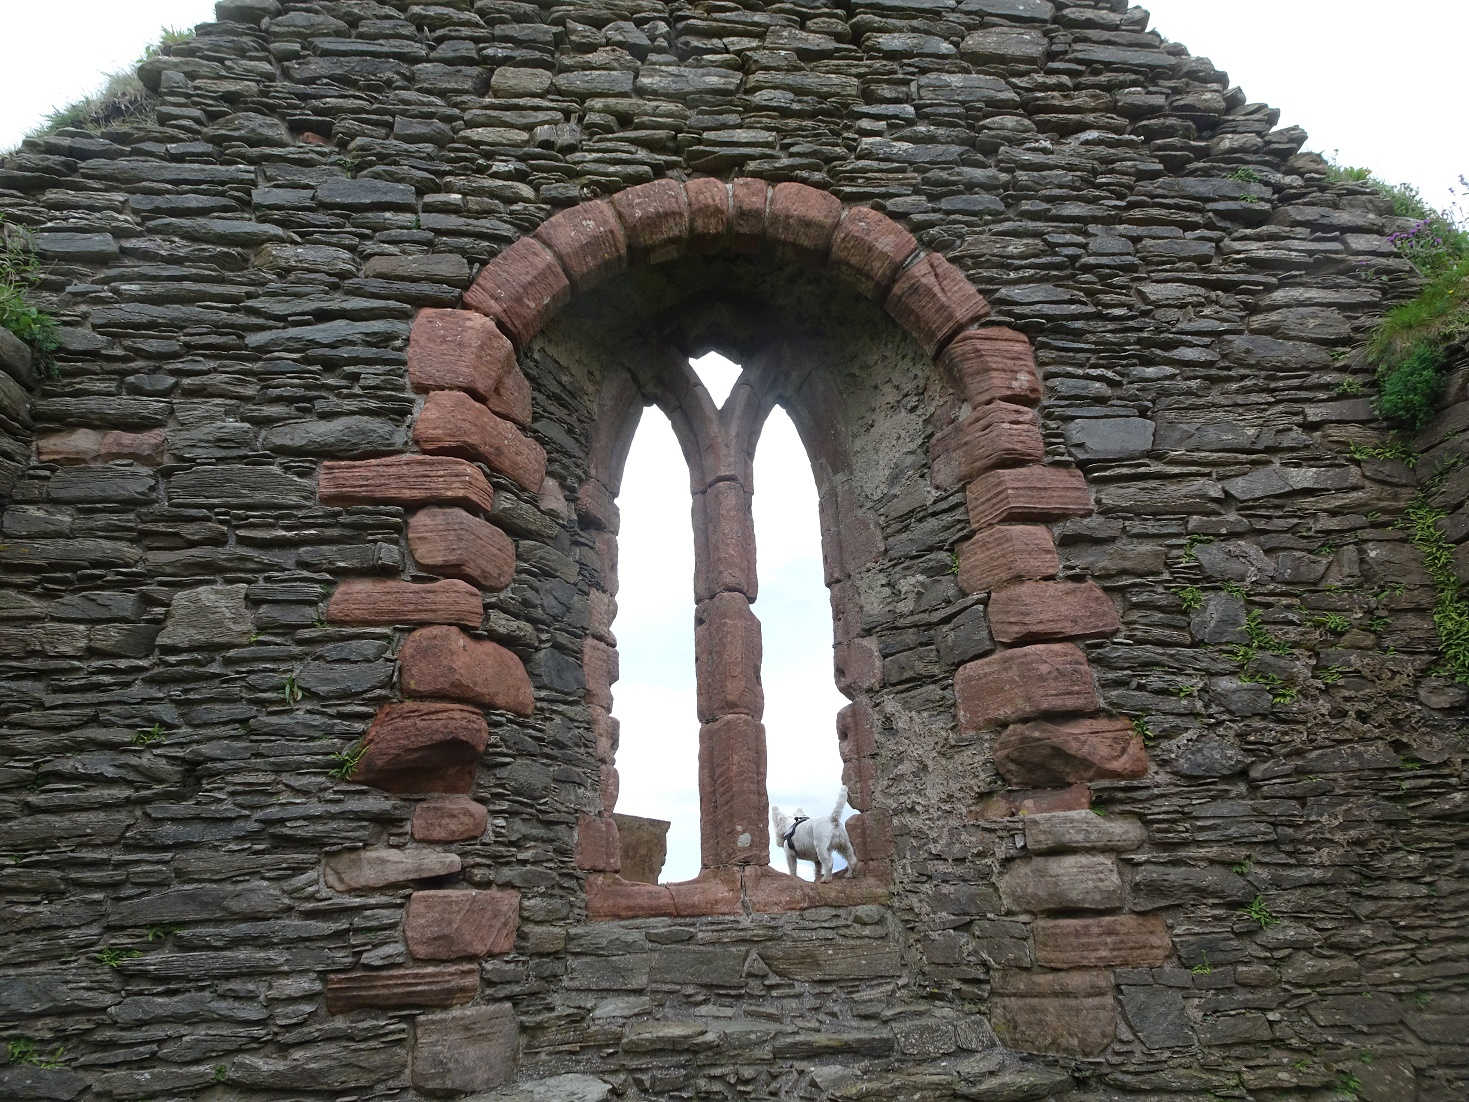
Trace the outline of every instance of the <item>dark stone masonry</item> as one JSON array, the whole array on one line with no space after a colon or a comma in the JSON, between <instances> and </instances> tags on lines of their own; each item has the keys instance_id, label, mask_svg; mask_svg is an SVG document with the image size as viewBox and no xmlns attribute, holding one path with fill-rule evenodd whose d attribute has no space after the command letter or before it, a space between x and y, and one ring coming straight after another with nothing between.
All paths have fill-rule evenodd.
<instances>
[{"instance_id":1,"label":"dark stone masonry","mask_svg":"<svg viewBox=\"0 0 1469 1102\"><path fill-rule=\"evenodd\" d=\"M1434 585L1403 518L1415 498L1439 507L1461 578L1469 566L1469 361L1460 364L1413 467L1387 456L1359 343L1414 280L1386 238L1402 223L1369 187L1329 183L1325 163L1209 62L1161 40L1123 0L854 0L838 2L220 0L214 21L142 65L154 119L36 137L0 161L0 207L45 264L38 299L62 324L52 366L0 331L0 897L3 901L0 1098L39 1099L874 1099L1458 1102L1469 1095L1469 792L1465 778L1466 690L1440 667ZM861 872L812 885L770 868L751 455L776 404L797 423L817 480L841 712L836 731ZM688 461L693 502L698 714L681 718L699 753L702 874L689 883L657 883L664 824L617 815L617 490L642 408L668 414ZM686 361L714 347L744 366L733 395L717 410Z\"/></svg>"}]
</instances>

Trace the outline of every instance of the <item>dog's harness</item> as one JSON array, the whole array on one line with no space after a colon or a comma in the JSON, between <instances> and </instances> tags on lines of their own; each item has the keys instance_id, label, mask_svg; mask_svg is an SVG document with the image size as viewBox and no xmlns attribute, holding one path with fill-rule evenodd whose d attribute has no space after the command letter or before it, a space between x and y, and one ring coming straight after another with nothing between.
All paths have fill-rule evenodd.
<instances>
[{"instance_id":1,"label":"dog's harness","mask_svg":"<svg viewBox=\"0 0 1469 1102\"><path fill-rule=\"evenodd\" d=\"M794 850L795 848L793 840L796 829L804 822L808 821L809 816L796 816L788 830L783 836L782 841L783 846Z\"/></svg>"}]
</instances>

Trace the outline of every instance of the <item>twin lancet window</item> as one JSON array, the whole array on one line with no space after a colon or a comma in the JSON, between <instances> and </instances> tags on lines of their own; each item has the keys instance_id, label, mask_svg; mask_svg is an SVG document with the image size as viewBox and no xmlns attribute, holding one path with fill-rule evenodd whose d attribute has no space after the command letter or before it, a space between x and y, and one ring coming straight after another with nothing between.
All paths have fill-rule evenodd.
<instances>
[{"instance_id":1,"label":"twin lancet window","mask_svg":"<svg viewBox=\"0 0 1469 1102\"><path fill-rule=\"evenodd\" d=\"M686 464L688 445L655 407L647 411L621 471L616 580L617 723L592 701L603 744L620 725L615 768L606 745L600 746L604 814L616 805L615 827L603 827L616 851L599 855L628 881L687 881L703 870L768 862L781 846L768 829L769 801L825 816L841 786L841 765L832 733L834 713L847 701L835 690L831 668L831 615L822 577L816 491L805 449L789 418L780 409L763 408L736 364L713 352L691 363L694 396L708 402L704 427L717 429L718 441L700 441L699 460ZM763 578L757 595L755 529L762 531ZM683 503L692 505L694 541L689 543ZM767 637L751 608L759 595ZM700 723L697 741L690 737L690 712ZM691 610L696 626L691 640L687 628ZM734 461L718 470L721 454Z\"/></svg>"}]
</instances>

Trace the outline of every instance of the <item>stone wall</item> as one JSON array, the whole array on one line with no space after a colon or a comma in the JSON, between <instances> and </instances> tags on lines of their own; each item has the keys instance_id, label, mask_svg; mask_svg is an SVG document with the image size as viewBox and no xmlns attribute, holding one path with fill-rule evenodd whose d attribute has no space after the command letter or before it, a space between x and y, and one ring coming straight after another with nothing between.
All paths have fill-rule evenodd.
<instances>
[{"instance_id":1,"label":"stone wall","mask_svg":"<svg viewBox=\"0 0 1469 1102\"><path fill-rule=\"evenodd\" d=\"M16 474L0 527L0 853L7 919L0 1025L12 1046L0 1092L12 1098L422 1097L506 1088L505 1098L1460 1098L1467 1085L1463 689L1438 672L1433 587L1401 521L1421 479L1464 450L1462 369L1416 469L1364 452L1382 441L1352 348L1409 277L1384 237L1397 223L1368 189L1327 184L1323 163L1213 66L1146 31L1146 13L1109 0L870 0L845 3L406 3L221 0L216 21L145 66L157 122L37 138L0 164L0 201L48 262L41 294L64 324L55 377L0 401ZM866 874L825 888L794 887L727 831L759 811L758 624L738 539L717 534L752 489L679 363L712 345L751 365L748 412L789 407L817 470L844 714L839 735ZM706 874L688 886L633 885L617 876L615 675L616 493L625 446L644 403L676 411L703 508L700 597L742 633L705 721ZM1434 489L1464 570L1463 472Z\"/></svg>"}]
</instances>

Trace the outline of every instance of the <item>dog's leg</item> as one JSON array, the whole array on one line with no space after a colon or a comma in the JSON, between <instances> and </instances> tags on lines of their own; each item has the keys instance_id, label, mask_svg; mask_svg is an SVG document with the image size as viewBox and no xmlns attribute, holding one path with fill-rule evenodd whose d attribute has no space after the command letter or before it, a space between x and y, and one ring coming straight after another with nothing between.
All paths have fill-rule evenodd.
<instances>
[{"instance_id":1,"label":"dog's leg","mask_svg":"<svg viewBox=\"0 0 1469 1102\"><path fill-rule=\"evenodd\" d=\"M793 877L798 877L797 858L790 847L783 847L788 867L789 874Z\"/></svg>"}]
</instances>

